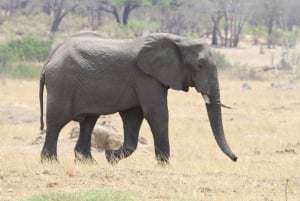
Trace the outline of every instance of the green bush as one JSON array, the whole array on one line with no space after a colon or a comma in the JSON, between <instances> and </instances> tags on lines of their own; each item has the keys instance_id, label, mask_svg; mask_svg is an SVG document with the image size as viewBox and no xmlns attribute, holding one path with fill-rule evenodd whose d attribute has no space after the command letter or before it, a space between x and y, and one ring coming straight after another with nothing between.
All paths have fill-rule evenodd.
<instances>
[{"instance_id":1,"label":"green bush","mask_svg":"<svg viewBox=\"0 0 300 201\"><path fill-rule=\"evenodd\" d=\"M4 70L5 67L6 69L8 64L13 58L13 53L11 49L9 48L8 48L7 44L0 44L0 72Z\"/></svg>"},{"instance_id":2,"label":"green bush","mask_svg":"<svg viewBox=\"0 0 300 201\"><path fill-rule=\"evenodd\" d=\"M292 50L291 53L291 59L292 63L294 66L295 67L299 68L300 66L300 52L297 50Z\"/></svg>"},{"instance_id":3,"label":"green bush","mask_svg":"<svg viewBox=\"0 0 300 201\"><path fill-rule=\"evenodd\" d=\"M22 199L18 201L127 201L150 200L154 200L175 201L194 201L195 199L180 197L173 195L166 195L137 193L128 191L123 191L107 189L102 189L100 190L92 190L81 192L52 192L39 194L26 198Z\"/></svg>"},{"instance_id":4,"label":"green bush","mask_svg":"<svg viewBox=\"0 0 300 201\"><path fill-rule=\"evenodd\" d=\"M142 35L144 31L145 32L153 32L153 31L158 29L159 28L159 24L156 22L151 22L139 20L130 20L128 24L129 25L124 25L116 23L112 23L109 25L105 25L101 27L99 31L100 33L102 32L109 35L109 37L124 38L130 38Z\"/></svg>"},{"instance_id":5,"label":"green bush","mask_svg":"<svg viewBox=\"0 0 300 201\"><path fill-rule=\"evenodd\" d=\"M47 57L51 50L51 46L52 42L47 40L42 40L29 37L25 37L17 40L10 40L5 45L4 43L2 48L0 48L0 51L5 51L0 53L8 54L10 59L12 56L14 59L24 61L40 61L38 62L44 61Z\"/></svg>"},{"instance_id":6,"label":"green bush","mask_svg":"<svg viewBox=\"0 0 300 201\"><path fill-rule=\"evenodd\" d=\"M227 69L232 67L232 65L228 60L224 54L217 51L213 51L213 56L215 60L217 67L222 70Z\"/></svg>"},{"instance_id":7,"label":"green bush","mask_svg":"<svg viewBox=\"0 0 300 201\"><path fill-rule=\"evenodd\" d=\"M26 199L22 199L21 201L105 201L109 200L114 201L132 201L139 200L132 193L126 192L122 192L110 190L96 190L98 191L78 192L69 193L63 192L55 192L44 194L39 194Z\"/></svg>"},{"instance_id":8,"label":"green bush","mask_svg":"<svg viewBox=\"0 0 300 201\"><path fill-rule=\"evenodd\" d=\"M262 26L252 26L254 27L250 27L248 32L250 33L248 34L251 34L253 38L253 43L254 45L258 44L259 40L259 38L267 38L268 35L266 27Z\"/></svg>"},{"instance_id":9,"label":"green bush","mask_svg":"<svg viewBox=\"0 0 300 201\"><path fill-rule=\"evenodd\" d=\"M18 62L16 63L15 63L0 67L0 74L4 75L11 78L18 79L32 79L39 78L40 74L40 70L41 71L39 67L33 64L25 62Z\"/></svg>"},{"instance_id":10,"label":"green bush","mask_svg":"<svg viewBox=\"0 0 300 201\"><path fill-rule=\"evenodd\" d=\"M14 78L19 78L31 79L38 78L40 75L40 68L35 67L31 65L28 63L21 62L12 67L10 71L9 70L9 75Z\"/></svg>"}]
</instances>

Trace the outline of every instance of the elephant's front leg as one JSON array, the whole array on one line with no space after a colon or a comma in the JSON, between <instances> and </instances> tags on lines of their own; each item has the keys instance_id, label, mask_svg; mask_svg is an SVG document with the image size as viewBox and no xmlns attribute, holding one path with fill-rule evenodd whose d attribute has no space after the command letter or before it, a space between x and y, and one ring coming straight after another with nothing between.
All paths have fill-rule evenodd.
<instances>
[{"instance_id":1,"label":"elephant's front leg","mask_svg":"<svg viewBox=\"0 0 300 201\"><path fill-rule=\"evenodd\" d=\"M138 141L138 137L141 124L143 120L143 115L142 111L140 107L139 107L128 110L120 112L120 115L122 119L123 123L124 133L124 142L122 146L117 150L106 150L106 157L109 163L113 165L117 163L120 159L125 158L129 156L136 150Z\"/></svg>"},{"instance_id":2,"label":"elephant's front leg","mask_svg":"<svg viewBox=\"0 0 300 201\"><path fill-rule=\"evenodd\" d=\"M75 162L79 161L80 162L84 162L95 163L95 161L92 156L91 153L91 137L93 129L99 116L100 115L94 115L92 116L86 116L85 119L80 122L80 134L77 143L75 147Z\"/></svg>"},{"instance_id":3,"label":"elephant's front leg","mask_svg":"<svg viewBox=\"0 0 300 201\"><path fill-rule=\"evenodd\" d=\"M157 159L160 165L165 165L169 163L170 151L169 139L168 134L168 109L166 104L161 105L149 111L151 112L150 113L146 118L150 126L153 136L154 140L155 152L156 159Z\"/></svg>"}]
</instances>

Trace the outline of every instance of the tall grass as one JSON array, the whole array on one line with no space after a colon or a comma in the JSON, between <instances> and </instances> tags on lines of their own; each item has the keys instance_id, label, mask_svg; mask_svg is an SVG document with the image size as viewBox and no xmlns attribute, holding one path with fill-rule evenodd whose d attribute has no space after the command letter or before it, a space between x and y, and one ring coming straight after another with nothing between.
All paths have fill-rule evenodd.
<instances>
[{"instance_id":1,"label":"tall grass","mask_svg":"<svg viewBox=\"0 0 300 201\"><path fill-rule=\"evenodd\" d=\"M194 199L188 198L188 195L184 198L172 195L159 195L159 193L155 194L143 193L138 193L127 191L123 191L108 189L102 189L100 190L94 190L75 192L52 192L33 195L33 196L21 199L18 201L131 201L148 200L179 201L194 201Z\"/></svg>"},{"instance_id":2,"label":"tall grass","mask_svg":"<svg viewBox=\"0 0 300 201\"><path fill-rule=\"evenodd\" d=\"M41 71L36 64L25 62L18 62L9 67L4 69L4 71L0 71L0 73L2 73L6 75L8 77L16 79L34 79L39 78L40 74L40 70Z\"/></svg>"},{"instance_id":3,"label":"tall grass","mask_svg":"<svg viewBox=\"0 0 300 201\"><path fill-rule=\"evenodd\" d=\"M39 194L26 198L19 200L22 201L109 201L138 201L137 196L130 192L117 191L104 189L102 190L95 190L83 192L52 192L43 194Z\"/></svg>"}]
</instances>

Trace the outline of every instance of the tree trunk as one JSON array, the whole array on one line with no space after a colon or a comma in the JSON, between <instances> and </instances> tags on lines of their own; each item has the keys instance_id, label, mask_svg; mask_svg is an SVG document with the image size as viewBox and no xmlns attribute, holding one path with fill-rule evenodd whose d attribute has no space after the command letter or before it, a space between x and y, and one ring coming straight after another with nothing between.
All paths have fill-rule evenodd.
<instances>
[{"instance_id":1,"label":"tree trunk","mask_svg":"<svg viewBox=\"0 0 300 201\"><path fill-rule=\"evenodd\" d=\"M128 20L129 14L131 11L131 6L132 5L128 4L126 5L125 6L123 12L123 17L122 21L123 25L127 25L128 24Z\"/></svg>"},{"instance_id":2,"label":"tree trunk","mask_svg":"<svg viewBox=\"0 0 300 201\"><path fill-rule=\"evenodd\" d=\"M230 18L230 34L229 47L232 47L233 41L234 29L233 31L234 21L232 15Z\"/></svg>"},{"instance_id":3,"label":"tree trunk","mask_svg":"<svg viewBox=\"0 0 300 201\"><path fill-rule=\"evenodd\" d=\"M57 32L59 28L59 26L62 20L66 15L77 7L77 4L75 4L71 7L68 9L64 8L64 4L65 0L61 0L60 3L55 4L56 8L54 8L54 19L52 23L50 31L51 31L51 33Z\"/></svg>"},{"instance_id":4,"label":"tree trunk","mask_svg":"<svg viewBox=\"0 0 300 201\"><path fill-rule=\"evenodd\" d=\"M120 17L118 11L116 7L114 7L112 12L115 18L116 22L120 24L121 22Z\"/></svg>"},{"instance_id":5,"label":"tree trunk","mask_svg":"<svg viewBox=\"0 0 300 201\"><path fill-rule=\"evenodd\" d=\"M45 3L43 6L43 12L50 16L51 14L51 8L50 3Z\"/></svg>"},{"instance_id":6,"label":"tree trunk","mask_svg":"<svg viewBox=\"0 0 300 201\"><path fill-rule=\"evenodd\" d=\"M210 44L217 46L218 44L218 36L217 38L219 27L219 23L223 16L221 12L219 10L216 16L213 16L211 17L213 22L212 40L212 43Z\"/></svg>"},{"instance_id":7,"label":"tree trunk","mask_svg":"<svg viewBox=\"0 0 300 201\"><path fill-rule=\"evenodd\" d=\"M268 29L267 27L268 31L268 35L267 44L268 48L272 48L274 44L273 43L272 35L273 33L273 24L274 22L273 17L270 17L269 21L268 22Z\"/></svg>"},{"instance_id":8,"label":"tree trunk","mask_svg":"<svg viewBox=\"0 0 300 201\"><path fill-rule=\"evenodd\" d=\"M51 33L57 32L60 24L62 20L62 18L58 17L59 18L55 18L52 23L50 31L51 31Z\"/></svg>"},{"instance_id":9,"label":"tree trunk","mask_svg":"<svg viewBox=\"0 0 300 201\"><path fill-rule=\"evenodd\" d=\"M228 20L228 15L227 10L224 14L225 19L224 32L224 46L227 47L228 45L228 33L229 29Z\"/></svg>"},{"instance_id":10,"label":"tree trunk","mask_svg":"<svg viewBox=\"0 0 300 201\"><path fill-rule=\"evenodd\" d=\"M238 47L239 40L242 29L242 25L243 26L241 21L240 21L237 27L237 28L234 39L233 44L234 47Z\"/></svg>"},{"instance_id":11,"label":"tree trunk","mask_svg":"<svg viewBox=\"0 0 300 201\"><path fill-rule=\"evenodd\" d=\"M212 42L211 44L215 46L219 45L218 44L218 38L217 36L219 24L218 24L219 22L215 19L214 18L215 17L211 17L213 18L213 26L212 37Z\"/></svg>"}]
</instances>

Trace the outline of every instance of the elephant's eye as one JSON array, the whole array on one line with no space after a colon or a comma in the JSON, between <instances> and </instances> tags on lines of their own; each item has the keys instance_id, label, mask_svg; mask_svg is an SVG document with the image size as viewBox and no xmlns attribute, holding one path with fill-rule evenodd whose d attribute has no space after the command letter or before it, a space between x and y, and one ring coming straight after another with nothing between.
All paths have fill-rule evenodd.
<instances>
[{"instance_id":1,"label":"elephant's eye","mask_svg":"<svg viewBox=\"0 0 300 201\"><path fill-rule=\"evenodd\" d=\"M208 62L206 60L202 58L202 60L201 58L198 62L198 66L200 69L205 67L205 64Z\"/></svg>"}]
</instances>

